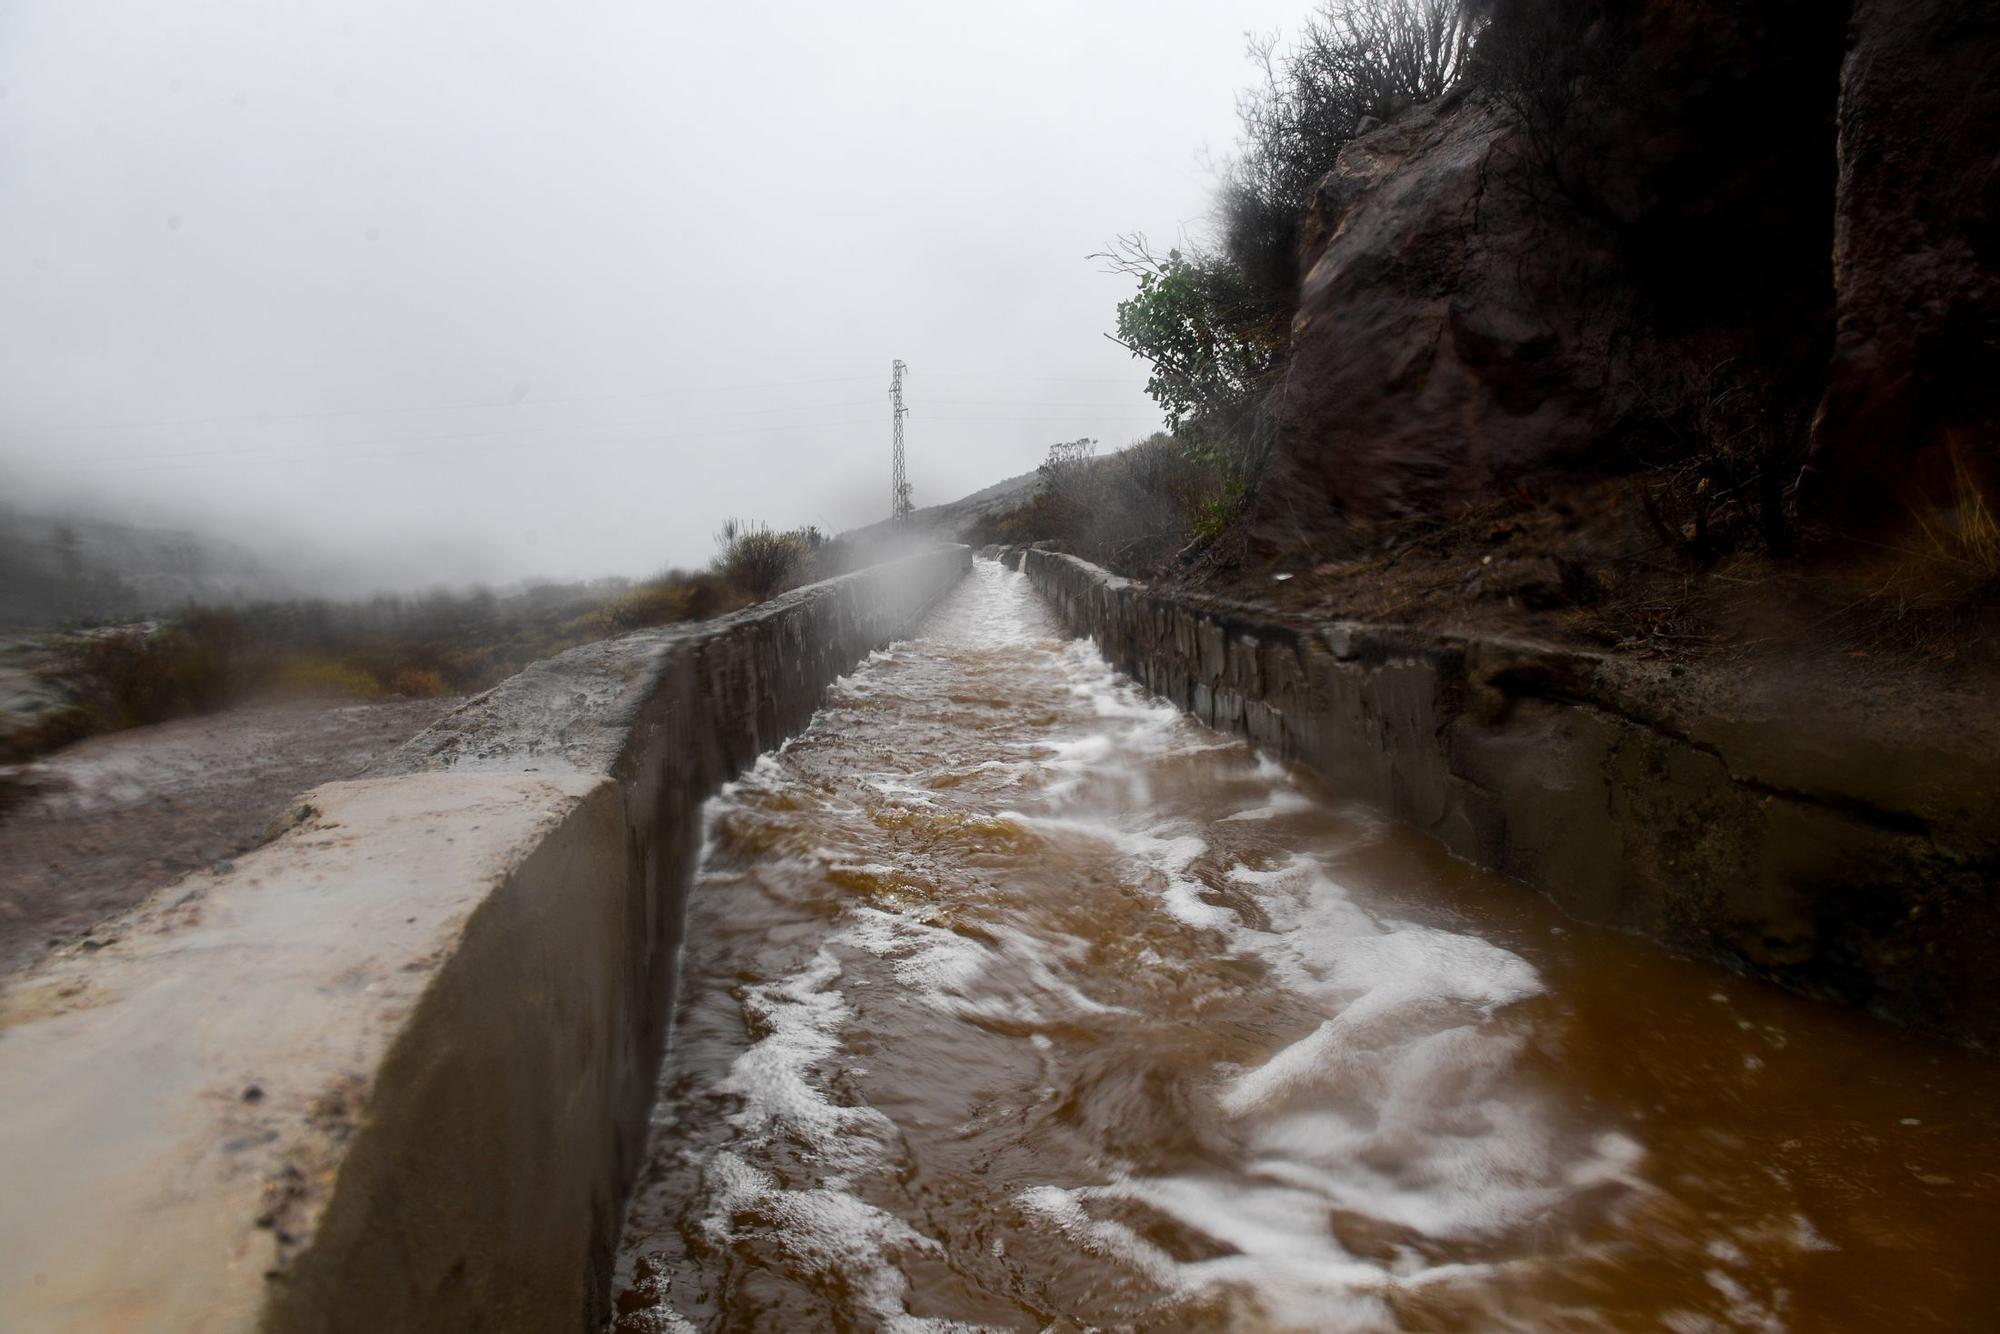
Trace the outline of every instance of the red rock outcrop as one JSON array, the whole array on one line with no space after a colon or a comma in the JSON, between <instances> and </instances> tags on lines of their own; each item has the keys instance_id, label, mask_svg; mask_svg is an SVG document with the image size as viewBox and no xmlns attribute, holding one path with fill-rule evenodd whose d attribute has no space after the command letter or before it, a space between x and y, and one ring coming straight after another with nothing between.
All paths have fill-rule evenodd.
<instances>
[{"instance_id":1,"label":"red rock outcrop","mask_svg":"<svg viewBox=\"0 0 2000 1334\"><path fill-rule=\"evenodd\" d=\"M1991 453L2000 358L1993 276L2000 202L2000 47L1995 6L1975 0L1858 0L1853 8L1810 0L1498 0L1495 28L1532 4L1554 4L1575 43L1576 74L1559 121L1536 123L1496 79L1415 110L1349 145L1316 191L1305 226L1292 364L1277 399L1278 439L1256 521L1260 535L1278 541L1364 519L1433 512L1563 471L1619 471L1692 442L1719 391L1752 406L1772 459L1795 473L1813 451L1804 498L1824 516L1862 514L1951 434Z\"/></svg>"},{"instance_id":2,"label":"red rock outcrop","mask_svg":"<svg viewBox=\"0 0 2000 1334\"><path fill-rule=\"evenodd\" d=\"M1846 526L1866 526L1896 517L1899 510L1949 492L1954 480L1949 445L1991 485L2000 432L2000 229L2000 8L1986 0L1857 0L1842 81L1834 242L1837 325L1825 396L1815 426L1812 478L1829 518Z\"/></svg>"}]
</instances>

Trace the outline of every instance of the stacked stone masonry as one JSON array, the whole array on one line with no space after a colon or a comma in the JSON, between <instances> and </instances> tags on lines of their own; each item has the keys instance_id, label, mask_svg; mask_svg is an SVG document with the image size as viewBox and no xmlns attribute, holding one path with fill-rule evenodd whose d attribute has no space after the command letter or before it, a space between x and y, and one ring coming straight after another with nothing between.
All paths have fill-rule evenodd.
<instances>
[{"instance_id":1,"label":"stacked stone masonry","mask_svg":"<svg viewBox=\"0 0 2000 1334\"><path fill-rule=\"evenodd\" d=\"M1093 638L1112 664L1208 724L1310 768L1338 795L1368 803L1435 836L1456 854L1537 887L1573 917L1650 937L1676 950L1982 1048L2000 1048L2000 992L1990 980L2000 949L2000 757L1977 736L1900 734L1832 701L1798 699L1779 684L1722 683L1668 666L1528 643L1424 633L1351 623L1293 624L1248 609L1161 594L1062 553L1014 548L1003 557L1026 573L1073 632Z\"/></svg>"}]
</instances>

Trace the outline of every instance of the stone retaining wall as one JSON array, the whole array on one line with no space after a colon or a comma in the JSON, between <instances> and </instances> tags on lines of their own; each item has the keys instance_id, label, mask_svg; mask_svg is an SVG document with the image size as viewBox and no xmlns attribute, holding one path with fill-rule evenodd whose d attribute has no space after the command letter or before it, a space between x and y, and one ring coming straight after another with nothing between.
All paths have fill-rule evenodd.
<instances>
[{"instance_id":1,"label":"stone retaining wall","mask_svg":"<svg viewBox=\"0 0 2000 1334\"><path fill-rule=\"evenodd\" d=\"M591 1329L602 1323L624 1195L641 1160L670 1004L701 803L767 749L804 727L833 679L911 626L970 566L970 551L951 547L809 587L715 622L628 634L543 661L465 705L408 744L382 775L309 792L272 840L221 874L197 873L6 985L0 1017L0 1327L10 1331L239 1330L329 1331Z\"/></svg>"},{"instance_id":2,"label":"stone retaining wall","mask_svg":"<svg viewBox=\"0 0 2000 1334\"><path fill-rule=\"evenodd\" d=\"M1457 854L1536 886L1574 917L1652 937L1678 950L1987 1049L2000 1048L2000 990L1991 981L2000 952L2000 759L1988 734L1935 724L1919 732L1857 700L1802 697L1781 681L1756 682L1527 643L1426 634L1353 623L1294 625L1241 608L1161 595L1065 554L1014 549L1005 558L1034 581L1072 631L1092 637L1113 664L1204 721L1313 769L1338 793L1367 802L1437 837Z\"/></svg>"}]
</instances>

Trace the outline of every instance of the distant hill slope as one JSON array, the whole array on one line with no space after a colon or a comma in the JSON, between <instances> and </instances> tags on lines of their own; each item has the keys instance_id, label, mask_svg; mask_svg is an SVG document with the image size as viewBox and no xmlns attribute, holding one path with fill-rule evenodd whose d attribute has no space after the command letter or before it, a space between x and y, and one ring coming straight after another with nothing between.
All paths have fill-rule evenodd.
<instances>
[{"instance_id":1,"label":"distant hill slope","mask_svg":"<svg viewBox=\"0 0 2000 1334\"><path fill-rule=\"evenodd\" d=\"M27 627L145 615L174 609L190 601L229 602L286 596L297 591L262 559L240 545L187 531L155 528L77 515L29 514L0 507L0 626Z\"/></svg>"},{"instance_id":2,"label":"distant hill slope","mask_svg":"<svg viewBox=\"0 0 2000 1334\"><path fill-rule=\"evenodd\" d=\"M920 508L912 512L911 524L944 540L961 541L977 522L1015 509L1032 494L1039 481L1039 473L1031 471L999 482L952 502ZM865 527L848 531L840 536L864 545L888 537L894 529L889 519Z\"/></svg>"}]
</instances>

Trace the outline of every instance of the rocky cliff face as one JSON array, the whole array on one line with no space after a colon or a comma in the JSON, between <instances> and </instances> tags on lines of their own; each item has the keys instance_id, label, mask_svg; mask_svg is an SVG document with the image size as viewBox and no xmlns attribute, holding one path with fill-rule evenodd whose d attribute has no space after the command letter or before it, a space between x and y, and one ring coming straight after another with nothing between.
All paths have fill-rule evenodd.
<instances>
[{"instance_id":1,"label":"rocky cliff face","mask_svg":"<svg viewBox=\"0 0 2000 1334\"><path fill-rule=\"evenodd\" d=\"M1814 473L1829 515L1846 525L1878 522L1893 504L1950 486L1954 451L1992 483L2000 441L2000 103L2000 7L1981 0L1857 0L1839 100L1839 178L1834 203L1836 327L1825 392L1814 431Z\"/></svg>"},{"instance_id":2,"label":"rocky cliff face","mask_svg":"<svg viewBox=\"0 0 2000 1334\"><path fill-rule=\"evenodd\" d=\"M1621 470L1728 439L1757 451L1786 481L1804 474L1803 502L1840 524L1869 522L1900 489L1928 485L1950 440L1991 451L1999 368L1993 269L2000 196L2000 10L1969 0L1759 0L1498 0L1493 33L1553 16L1563 49L1539 53L1351 143L1316 192L1305 227L1292 369L1278 401L1279 441L1257 518L1260 534L1278 542L1350 521L1429 512L1565 473Z\"/></svg>"}]
</instances>

